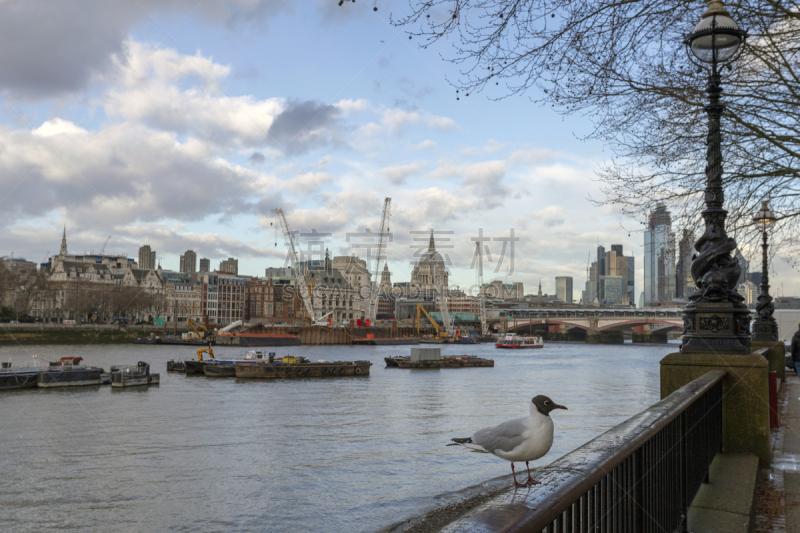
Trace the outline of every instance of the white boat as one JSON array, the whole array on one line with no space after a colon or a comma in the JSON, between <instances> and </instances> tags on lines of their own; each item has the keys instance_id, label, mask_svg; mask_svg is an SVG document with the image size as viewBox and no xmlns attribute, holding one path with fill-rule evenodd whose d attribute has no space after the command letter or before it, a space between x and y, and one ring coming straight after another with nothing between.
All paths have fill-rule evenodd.
<instances>
[{"instance_id":1,"label":"white boat","mask_svg":"<svg viewBox=\"0 0 800 533\"><path fill-rule=\"evenodd\" d=\"M522 349L543 348L544 344L542 336L521 336L514 333L508 333L496 343L496 348L515 349Z\"/></svg>"}]
</instances>

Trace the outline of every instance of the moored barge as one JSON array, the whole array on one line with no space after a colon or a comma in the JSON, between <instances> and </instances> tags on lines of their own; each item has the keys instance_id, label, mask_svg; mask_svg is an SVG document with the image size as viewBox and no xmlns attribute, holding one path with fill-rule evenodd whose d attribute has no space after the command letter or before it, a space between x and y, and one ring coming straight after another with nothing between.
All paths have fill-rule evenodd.
<instances>
[{"instance_id":1,"label":"moored barge","mask_svg":"<svg viewBox=\"0 0 800 533\"><path fill-rule=\"evenodd\" d=\"M11 369L10 364L3 363L4 367L0 371L0 390L34 388L37 386L38 376L42 369L31 368Z\"/></svg>"},{"instance_id":2,"label":"moored barge","mask_svg":"<svg viewBox=\"0 0 800 533\"><path fill-rule=\"evenodd\" d=\"M311 362L304 358L297 358L286 356L281 361L265 362L236 362L235 367L236 378L245 379L289 379L369 376L371 363L368 361L329 362L325 361Z\"/></svg>"},{"instance_id":3,"label":"moored barge","mask_svg":"<svg viewBox=\"0 0 800 533\"><path fill-rule=\"evenodd\" d=\"M480 367L494 367L494 360L468 355L461 355L459 356L444 356L437 360L420 360L412 361L411 356L404 356L386 357L385 360L387 368L437 369L440 368L457 368Z\"/></svg>"},{"instance_id":4,"label":"moored barge","mask_svg":"<svg viewBox=\"0 0 800 533\"><path fill-rule=\"evenodd\" d=\"M103 368L83 366L79 364L83 359L80 357L63 357L57 362L51 363L47 369L38 373L37 380L37 387L45 388L75 386L83 386L98 385L102 384L102 374L104 373Z\"/></svg>"},{"instance_id":5,"label":"moored barge","mask_svg":"<svg viewBox=\"0 0 800 533\"><path fill-rule=\"evenodd\" d=\"M417 337L377 338L368 338L359 338L351 340L353 345L396 345L416 345L420 343L420 339Z\"/></svg>"},{"instance_id":6,"label":"moored barge","mask_svg":"<svg viewBox=\"0 0 800 533\"><path fill-rule=\"evenodd\" d=\"M121 387L144 386L160 383L160 374L150 374L150 366L148 363L139 361L137 365L123 366L115 366L111 368L111 383L112 387Z\"/></svg>"}]
</instances>

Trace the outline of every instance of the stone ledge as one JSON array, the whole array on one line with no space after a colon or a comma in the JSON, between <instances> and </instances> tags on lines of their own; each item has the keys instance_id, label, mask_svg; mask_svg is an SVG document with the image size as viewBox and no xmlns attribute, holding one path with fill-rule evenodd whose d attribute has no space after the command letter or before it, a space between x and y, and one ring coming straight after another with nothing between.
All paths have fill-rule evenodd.
<instances>
[{"instance_id":1,"label":"stone ledge","mask_svg":"<svg viewBox=\"0 0 800 533\"><path fill-rule=\"evenodd\" d=\"M710 467L709 476L710 483L702 485L691 505L688 514L688 530L692 533L748 533L754 499L759 460L754 454L717 454Z\"/></svg>"}]
</instances>

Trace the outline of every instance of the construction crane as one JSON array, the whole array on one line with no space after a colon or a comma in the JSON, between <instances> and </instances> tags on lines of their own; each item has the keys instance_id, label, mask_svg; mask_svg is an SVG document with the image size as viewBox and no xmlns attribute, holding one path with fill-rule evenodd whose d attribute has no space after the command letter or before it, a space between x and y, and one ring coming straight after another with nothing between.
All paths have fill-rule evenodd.
<instances>
[{"instance_id":1,"label":"construction crane","mask_svg":"<svg viewBox=\"0 0 800 533\"><path fill-rule=\"evenodd\" d=\"M437 300L445 329L448 337L453 338L455 334L454 326L451 322L448 306L447 297L447 289L442 282L444 275L439 273L438 278L440 283L436 284L438 294L437 296ZM437 276L435 260L432 264L434 271L434 284L436 281ZM445 269L444 264L442 261L442 268Z\"/></svg>"},{"instance_id":2,"label":"construction crane","mask_svg":"<svg viewBox=\"0 0 800 533\"><path fill-rule=\"evenodd\" d=\"M379 292L378 287L379 287L380 263L385 254L386 242L386 235L389 230L388 226L389 222L391 202L391 197L385 198L381 221L378 249L375 258L375 266L371 286L369 306L369 311L367 317L370 321L370 323L374 325L377 313Z\"/></svg>"},{"instance_id":3,"label":"construction crane","mask_svg":"<svg viewBox=\"0 0 800 533\"><path fill-rule=\"evenodd\" d=\"M111 237L112 236L108 236L101 249L100 254L101 255L103 255L105 249Z\"/></svg>"},{"instance_id":4,"label":"construction crane","mask_svg":"<svg viewBox=\"0 0 800 533\"><path fill-rule=\"evenodd\" d=\"M311 299L308 293L304 289L308 284L305 278L305 274L300 266L295 243L292 233L284 214L282 208L278 208L273 211L277 216L282 226L284 232L288 237L290 245L290 257L295 273L297 286L308 314L309 320L312 325L318 322L313 309Z\"/></svg>"},{"instance_id":5,"label":"construction crane","mask_svg":"<svg viewBox=\"0 0 800 533\"><path fill-rule=\"evenodd\" d=\"M197 322L190 318L187 319L187 324L194 332L200 340L204 340L208 337L213 336L213 331L204 325Z\"/></svg>"},{"instance_id":6,"label":"construction crane","mask_svg":"<svg viewBox=\"0 0 800 533\"><path fill-rule=\"evenodd\" d=\"M444 340L447 340L449 336L446 331L441 331L439 326L437 323L423 306L422 304L417 304L417 321L416 319L417 327L417 334L420 335L420 327L421 317L420 312L424 313L424 314L428 319L433 326L436 332L436 336Z\"/></svg>"},{"instance_id":7,"label":"construction crane","mask_svg":"<svg viewBox=\"0 0 800 533\"><path fill-rule=\"evenodd\" d=\"M488 326L486 316L485 300L483 290L483 275L482 254L481 243L479 240L476 244L477 257L478 263L478 280L480 311L481 331L481 335L487 335L488 331Z\"/></svg>"}]
</instances>

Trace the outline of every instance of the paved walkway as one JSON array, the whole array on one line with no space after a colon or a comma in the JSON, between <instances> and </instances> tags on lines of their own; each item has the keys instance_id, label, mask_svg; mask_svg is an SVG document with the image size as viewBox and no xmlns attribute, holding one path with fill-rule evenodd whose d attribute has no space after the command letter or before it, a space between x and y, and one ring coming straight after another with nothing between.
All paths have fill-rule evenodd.
<instances>
[{"instance_id":1,"label":"paved walkway","mask_svg":"<svg viewBox=\"0 0 800 533\"><path fill-rule=\"evenodd\" d=\"M782 405L778 407L783 416L780 420L781 430L773 433L773 444L772 479L774 487L779 490L783 489L785 493L785 520L773 520L772 532L776 533L791 532L800 532L800 379L795 372L790 372L787 368L786 381L782 386L780 397Z\"/></svg>"}]
</instances>

